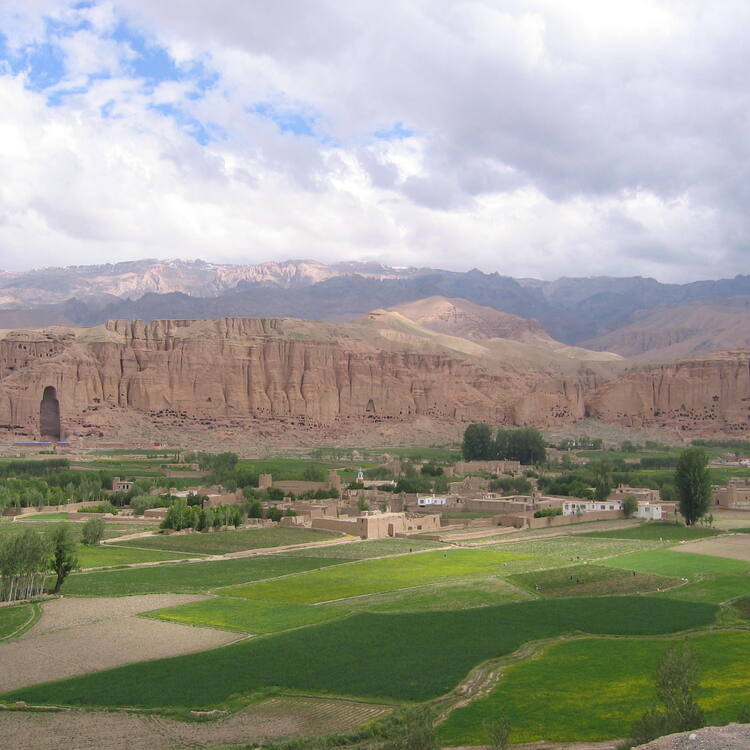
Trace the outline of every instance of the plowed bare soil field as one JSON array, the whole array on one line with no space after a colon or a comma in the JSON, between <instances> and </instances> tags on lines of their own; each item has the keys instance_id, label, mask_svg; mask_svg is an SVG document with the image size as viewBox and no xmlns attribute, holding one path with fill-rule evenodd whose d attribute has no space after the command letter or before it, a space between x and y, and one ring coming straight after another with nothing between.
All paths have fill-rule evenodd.
<instances>
[{"instance_id":1,"label":"plowed bare soil field","mask_svg":"<svg viewBox=\"0 0 750 750\"><path fill-rule=\"evenodd\" d=\"M144 660L195 652L217 647L238 639L238 634L212 629L186 626L134 616L139 612L199 600L205 597L186 595L152 595L148 596L93 599L61 599L44 603L42 616L36 625L19 638L0 643L0 690L4 691Z\"/></svg>"},{"instance_id":2,"label":"plowed bare soil field","mask_svg":"<svg viewBox=\"0 0 750 750\"><path fill-rule=\"evenodd\" d=\"M728 558L750 562L750 534L732 534L702 540L680 545L674 548L676 551Z\"/></svg>"},{"instance_id":3,"label":"plowed bare soil field","mask_svg":"<svg viewBox=\"0 0 750 750\"><path fill-rule=\"evenodd\" d=\"M392 708L380 705L349 701L309 698L277 697L252 705L228 718L203 723L183 722L153 716L108 712L69 711L49 713L22 711L0 711L0 737L16 750L56 750L61 747L73 747L79 750L98 750L105 747L109 750L152 750L156 748L167 750L205 746L243 744L298 735L306 736L346 731L386 713Z\"/></svg>"}]
</instances>

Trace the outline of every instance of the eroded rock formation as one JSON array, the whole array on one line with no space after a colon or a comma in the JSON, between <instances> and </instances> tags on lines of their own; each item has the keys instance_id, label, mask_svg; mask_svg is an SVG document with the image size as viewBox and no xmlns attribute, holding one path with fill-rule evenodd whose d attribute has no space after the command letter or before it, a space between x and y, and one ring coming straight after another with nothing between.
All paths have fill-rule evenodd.
<instances>
[{"instance_id":1,"label":"eroded rock formation","mask_svg":"<svg viewBox=\"0 0 750 750\"><path fill-rule=\"evenodd\" d=\"M0 340L0 428L31 437L41 435L40 408L46 387L56 389L63 431L68 436L103 433L128 411L187 427L241 420L304 426L373 420L409 421L421 416L452 422L478 421L552 426L589 417L631 426L661 425L688 429L747 432L750 403L750 353L736 352L688 362L635 366L626 362L573 359L512 342L513 359L495 344L486 350L478 343L410 333L389 329L382 319L342 325L285 319L226 318L200 321L112 321L98 328L7 332Z\"/></svg>"}]
</instances>

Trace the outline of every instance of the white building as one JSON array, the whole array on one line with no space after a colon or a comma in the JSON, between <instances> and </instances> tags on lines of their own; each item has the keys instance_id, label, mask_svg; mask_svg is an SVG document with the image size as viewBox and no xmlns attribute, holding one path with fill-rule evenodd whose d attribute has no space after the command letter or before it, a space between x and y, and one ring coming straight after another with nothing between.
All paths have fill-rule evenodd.
<instances>
[{"instance_id":1,"label":"white building","mask_svg":"<svg viewBox=\"0 0 750 750\"><path fill-rule=\"evenodd\" d=\"M622 511L622 500L607 499L603 501L587 500L577 498L573 500L563 502L563 515L571 515L585 513L608 511Z\"/></svg>"},{"instance_id":2,"label":"white building","mask_svg":"<svg viewBox=\"0 0 750 750\"><path fill-rule=\"evenodd\" d=\"M563 515L569 515L608 511L622 511L622 500L611 498L603 501L575 499L563 502ZM647 520L660 520L664 517L662 505L658 503L640 500L634 516L636 518Z\"/></svg>"}]
</instances>

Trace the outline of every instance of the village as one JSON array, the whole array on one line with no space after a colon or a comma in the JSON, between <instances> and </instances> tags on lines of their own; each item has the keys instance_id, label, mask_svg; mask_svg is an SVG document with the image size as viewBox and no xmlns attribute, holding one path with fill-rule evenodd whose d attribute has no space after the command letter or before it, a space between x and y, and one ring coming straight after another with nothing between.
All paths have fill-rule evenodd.
<instances>
[{"instance_id":1,"label":"village","mask_svg":"<svg viewBox=\"0 0 750 750\"><path fill-rule=\"evenodd\" d=\"M594 488L589 488L588 497L547 493L540 489L535 467L515 460L460 460L439 467L444 491L418 492L396 491L403 466L398 458L385 453L382 462L365 471L352 465L340 470L328 469L325 481L277 479L269 472L258 475L257 490L228 489L221 484L202 484L194 477L189 488L149 486L147 491L153 500L140 509L135 502L102 513L102 497L131 498L136 484L149 485L149 480L135 475L125 478L114 476L109 487L92 499L68 499L63 503L33 507L9 504L3 514L19 520L41 514L59 514L80 521L88 517L109 518L163 526L171 502L182 499L192 506L198 503L205 509L245 508L242 524L247 527L285 527L334 532L367 540L415 536L444 541L495 536L525 529L536 529L629 518L641 521L681 522L677 502L662 499L659 489L617 484L602 499L593 498ZM750 520L750 477L731 477L725 485L712 485L711 511L747 511ZM526 493L492 490L498 478L521 480L529 489ZM185 464L175 473L182 478L200 473L197 464ZM432 462L408 463L409 472L434 469ZM171 529L167 526L161 533L190 533L193 528ZM249 497L257 496L254 512L248 512ZM357 472L352 481L347 482L341 474ZM394 477L390 479L369 479L365 474Z\"/></svg>"}]
</instances>

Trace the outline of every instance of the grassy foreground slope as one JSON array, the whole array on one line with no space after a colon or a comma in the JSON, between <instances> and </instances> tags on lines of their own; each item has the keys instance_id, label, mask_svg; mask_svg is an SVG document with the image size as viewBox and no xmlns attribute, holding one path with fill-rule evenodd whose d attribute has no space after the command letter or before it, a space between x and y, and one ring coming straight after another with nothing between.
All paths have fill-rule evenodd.
<instances>
[{"instance_id":1,"label":"grassy foreground slope","mask_svg":"<svg viewBox=\"0 0 750 750\"><path fill-rule=\"evenodd\" d=\"M671 642L663 639L602 639L589 638L552 645L541 657L510 666L490 695L452 712L440 729L441 739L448 745L481 745L488 741L484 730L485 722L501 712L507 715L513 727L513 742L554 741L595 741L627 736L633 722L656 702L653 676L660 656ZM704 665L698 699L705 711L708 726L737 720L750 692L750 673L746 666L750 660L750 631L697 634L689 639Z\"/></svg>"},{"instance_id":2,"label":"grassy foreground slope","mask_svg":"<svg viewBox=\"0 0 750 750\"><path fill-rule=\"evenodd\" d=\"M423 701L448 692L478 663L515 651L523 642L578 631L593 634L642 635L668 633L713 623L718 608L713 605L640 597L604 597L532 601L458 611L397 614L363 614L183 657L150 661L12 692L4 700L26 700L34 703L88 706L123 706L191 708L217 706L237 696L272 687L391 700Z\"/></svg>"}]
</instances>

